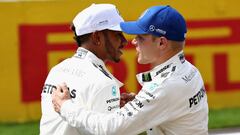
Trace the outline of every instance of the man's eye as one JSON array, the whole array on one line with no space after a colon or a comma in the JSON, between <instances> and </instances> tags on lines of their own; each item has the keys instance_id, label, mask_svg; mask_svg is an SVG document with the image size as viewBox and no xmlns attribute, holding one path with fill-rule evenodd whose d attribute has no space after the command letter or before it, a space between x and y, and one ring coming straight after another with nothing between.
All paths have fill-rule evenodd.
<instances>
[{"instance_id":1,"label":"man's eye","mask_svg":"<svg viewBox=\"0 0 240 135\"><path fill-rule=\"evenodd\" d=\"M136 39L140 41L141 41L145 40L141 37L137 37Z\"/></svg>"},{"instance_id":2,"label":"man's eye","mask_svg":"<svg viewBox=\"0 0 240 135\"><path fill-rule=\"evenodd\" d=\"M119 37L123 37L123 36L120 32L118 35Z\"/></svg>"}]
</instances>

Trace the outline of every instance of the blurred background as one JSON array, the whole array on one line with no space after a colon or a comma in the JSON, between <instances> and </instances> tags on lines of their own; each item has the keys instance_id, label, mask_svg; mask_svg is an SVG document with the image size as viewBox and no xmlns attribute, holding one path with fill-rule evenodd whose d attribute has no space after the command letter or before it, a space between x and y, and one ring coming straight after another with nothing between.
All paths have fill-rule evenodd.
<instances>
[{"instance_id":1,"label":"blurred background","mask_svg":"<svg viewBox=\"0 0 240 135\"><path fill-rule=\"evenodd\" d=\"M203 77L207 91L210 110L209 117L209 129L232 127L240 127L240 41L240 14L239 10L240 0L234 0L168 0L91 0L0 0L0 54L1 58L0 69L0 135L35 134L39 134L39 121L41 117L40 98L41 93L44 82L49 71L52 67L62 60L73 55L77 47L74 42L72 33L69 28L72 20L78 12L94 3L110 3L115 4L126 21L136 20L146 8L156 5L170 5L176 9L184 16L187 21L188 30L185 51L186 58L199 69ZM115 76L125 84L121 91L136 92L140 89L135 78L136 73L149 69L149 65L139 65L136 61L135 48L131 45L126 45L121 63L116 64L108 63L108 67ZM134 37L126 35L129 41Z\"/></svg>"}]
</instances>

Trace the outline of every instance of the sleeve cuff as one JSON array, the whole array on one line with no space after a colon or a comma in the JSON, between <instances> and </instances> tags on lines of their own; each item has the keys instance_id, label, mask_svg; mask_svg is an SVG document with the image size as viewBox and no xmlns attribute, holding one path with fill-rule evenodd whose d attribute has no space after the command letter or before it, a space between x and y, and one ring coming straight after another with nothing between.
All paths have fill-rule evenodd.
<instances>
[{"instance_id":1,"label":"sleeve cuff","mask_svg":"<svg viewBox=\"0 0 240 135\"><path fill-rule=\"evenodd\" d=\"M74 104L70 99L66 101L62 104L60 111L60 114L64 117L66 118L68 116L68 112L73 108Z\"/></svg>"}]
</instances>

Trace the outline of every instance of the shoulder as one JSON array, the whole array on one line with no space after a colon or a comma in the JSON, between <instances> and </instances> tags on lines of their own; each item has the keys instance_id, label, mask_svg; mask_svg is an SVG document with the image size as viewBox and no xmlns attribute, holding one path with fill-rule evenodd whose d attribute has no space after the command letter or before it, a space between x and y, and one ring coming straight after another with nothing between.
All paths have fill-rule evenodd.
<instances>
[{"instance_id":1,"label":"shoulder","mask_svg":"<svg viewBox=\"0 0 240 135\"><path fill-rule=\"evenodd\" d=\"M183 97L194 94L196 92L205 85L204 84L204 83L200 73L198 69L193 65L187 61L184 61L186 62L182 65L176 68L176 71L168 78L161 83L161 89L165 90L171 97ZM155 81L157 81L156 79Z\"/></svg>"},{"instance_id":2,"label":"shoulder","mask_svg":"<svg viewBox=\"0 0 240 135\"><path fill-rule=\"evenodd\" d=\"M79 79L86 83L100 86L109 85L107 84L115 82L113 80L113 79L106 75L106 73L90 61L85 59L80 59L72 57L63 61L52 68L49 74L49 75L54 76L63 76L66 78L70 78L70 80L79 80Z\"/></svg>"},{"instance_id":3,"label":"shoulder","mask_svg":"<svg viewBox=\"0 0 240 135\"><path fill-rule=\"evenodd\" d=\"M185 61L184 63L180 65L176 65L176 69L171 76L172 77L170 77L166 80L166 84L167 83L173 84L172 83L184 86L184 85L181 84L187 84L189 82L198 81L202 80L202 79L201 75L199 71L196 67L186 60Z\"/></svg>"},{"instance_id":4,"label":"shoulder","mask_svg":"<svg viewBox=\"0 0 240 135\"><path fill-rule=\"evenodd\" d=\"M53 72L63 73L63 74L74 77L80 77L91 78L93 79L99 76L97 75L98 71L91 61L84 59L80 59L72 57L64 60L55 66L51 69L50 73Z\"/></svg>"}]
</instances>

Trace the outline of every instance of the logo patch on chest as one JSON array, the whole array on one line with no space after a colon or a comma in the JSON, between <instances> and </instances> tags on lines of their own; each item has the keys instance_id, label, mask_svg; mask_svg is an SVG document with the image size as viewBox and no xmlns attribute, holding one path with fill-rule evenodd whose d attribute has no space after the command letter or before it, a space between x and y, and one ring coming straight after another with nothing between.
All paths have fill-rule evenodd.
<instances>
[{"instance_id":1,"label":"logo patch on chest","mask_svg":"<svg viewBox=\"0 0 240 135\"><path fill-rule=\"evenodd\" d=\"M117 93L116 86L113 86L112 89L112 96L116 96Z\"/></svg>"}]
</instances>

